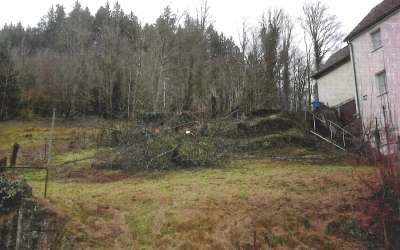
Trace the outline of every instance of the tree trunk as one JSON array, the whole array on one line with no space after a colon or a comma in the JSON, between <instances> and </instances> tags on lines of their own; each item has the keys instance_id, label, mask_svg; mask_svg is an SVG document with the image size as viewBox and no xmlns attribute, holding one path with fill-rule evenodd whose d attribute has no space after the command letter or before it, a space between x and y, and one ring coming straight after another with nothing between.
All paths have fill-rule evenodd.
<instances>
[{"instance_id":1,"label":"tree trunk","mask_svg":"<svg viewBox=\"0 0 400 250\"><path fill-rule=\"evenodd\" d=\"M184 111L188 111L191 109L192 103L193 82L193 77L194 59L192 55L190 64L189 73L187 84L187 90L185 96L183 109Z\"/></svg>"},{"instance_id":2,"label":"tree trunk","mask_svg":"<svg viewBox=\"0 0 400 250\"><path fill-rule=\"evenodd\" d=\"M6 76L5 85L4 87L2 100L1 104L0 115L0 119L6 120L7 118L7 113L6 100L7 96L8 80L8 76Z\"/></svg>"}]
</instances>

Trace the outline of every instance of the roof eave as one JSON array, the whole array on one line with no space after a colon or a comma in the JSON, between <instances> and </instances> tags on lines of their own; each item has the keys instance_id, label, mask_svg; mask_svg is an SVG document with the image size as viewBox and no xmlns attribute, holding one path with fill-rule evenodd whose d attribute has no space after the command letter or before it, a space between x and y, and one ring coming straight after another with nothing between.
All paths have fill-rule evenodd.
<instances>
[{"instance_id":1,"label":"roof eave","mask_svg":"<svg viewBox=\"0 0 400 250\"><path fill-rule=\"evenodd\" d=\"M327 68L315 73L311 76L313 79L317 80L328 74L336 69L341 66L351 61L351 57L349 56L346 57L339 61Z\"/></svg>"},{"instance_id":2,"label":"roof eave","mask_svg":"<svg viewBox=\"0 0 400 250\"><path fill-rule=\"evenodd\" d=\"M363 33L369 29L385 19L395 13L395 12L400 10L400 6L399 6L386 14L381 16L380 18L371 24L364 28L358 31L354 32L354 30L345 38L344 42L350 43L348 42L350 42Z\"/></svg>"}]
</instances>

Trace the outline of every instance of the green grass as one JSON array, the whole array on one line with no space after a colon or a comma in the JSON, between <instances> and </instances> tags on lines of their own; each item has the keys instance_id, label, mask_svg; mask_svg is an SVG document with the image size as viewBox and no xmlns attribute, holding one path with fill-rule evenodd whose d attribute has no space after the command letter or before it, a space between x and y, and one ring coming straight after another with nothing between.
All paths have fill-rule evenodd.
<instances>
[{"instance_id":1,"label":"green grass","mask_svg":"<svg viewBox=\"0 0 400 250\"><path fill-rule=\"evenodd\" d=\"M90 165L98 151L98 150L94 148L91 148L87 149L79 150L77 151L67 152L63 154L59 154L54 157L54 161L53 163L57 165L64 165L69 163L73 163L75 164L77 163L82 164L87 166L88 164Z\"/></svg>"},{"instance_id":2,"label":"green grass","mask_svg":"<svg viewBox=\"0 0 400 250\"><path fill-rule=\"evenodd\" d=\"M45 138L48 138L49 134L49 129L42 126L40 128L36 128L31 122L1 122L0 139L0 151L9 151L14 143L19 143L22 147L27 145L31 146L41 144L44 142Z\"/></svg>"},{"instance_id":3,"label":"green grass","mask_svg":"<svg viewBox=\"0 0 400 250\"><path fill-rule=\"evenodd\" d=\"M345 217L356 217L356 212L351 210L338 212L340 207L351 207L365 188L359 183L360 178L374 178L374 168L365 167L288 163L269 160L234 160L224 167L143 173L105 181L100 177L121 174L121 172L90 169L91 159L98 152L93 148L69 148L69 140L62 140L56 147L53 162L56 166L51 171L48 194L48 199L56 211L62 216L66 218L68 234L73 235L78 249L238 249L251 248L255 231L257 244L264 249L357 249L361 247L358 243L327 234L327 225L338 219ZM0 149L8 150L10 141L17 141L26 149L25 154L34 153L42 146L41 140L49 135L45 123L31 123L11 122L0 124ZM25 171L24 176L33 188L34 195L40 200L43 195L44 181L44 172L36 171ZM83 133L91 133L92 130L74 126L56 128L55 137L60 138L77 138ZM88 171L89 176L79 177L68 177L61 174L54 174L62 164L64 168L79 171ZM277 149L281 154L294 155L313 155L309 150L301 149L293 150Z\"/></svg>"},{"instance_id":4,"label":"green grass","mask_svg":"<svg viewBox=\"0 0 400 250\"><path fill-rule=\"evenodd\" d=\"M83 236L79 243L83 249L97 249L103 247L113 247L115 243L104 240L115 236L110 231L126 230L124 236L117 236L117 241L130 243L136 249L168 249L181 246L186 249L196 249L203 245L211 248L222 245L230 249L240 246L252 240L254 230L259 231L260 243L268 235L284 249L290 249L293 243L307 246L308 239L317 236L330 244L336 244L343 249L353 249L354 243L344 241L325 235L325 230L319 227L336 218L338 214L334 207L352 202L351 198L361 186L353 178L364 176L369 177L373 175L373 169L367 168L344 166L318 166L261 161L244 162L238 161L231 166L219 169L205 169L189 171L177 171L133 177L124 180L108 183L87 183L77 180L64 181L60 180L52 181L49 187L49 199L57 208L59 212L69 218L69 227L72 232ZM34 190L40 190L43 182L30 180ZM115 213L125 218L115 223ZM105 207L104 214L98 211ZM97 226L101 222L105 222L104 226ZM236 244L234 238L239 239Z\"/></svg>"}]
</instances>

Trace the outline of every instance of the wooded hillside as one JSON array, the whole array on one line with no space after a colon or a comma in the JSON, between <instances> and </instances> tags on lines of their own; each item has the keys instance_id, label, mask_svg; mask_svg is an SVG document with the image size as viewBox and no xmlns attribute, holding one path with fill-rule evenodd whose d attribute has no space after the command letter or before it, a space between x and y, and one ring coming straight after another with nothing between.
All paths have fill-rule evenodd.
<instances>
[{"instance_id":1,"label":"wooded hillside","mask_svg":"<svg viewBox=\"0 0 400 250\"><path fill-rule=\"evenodd\" d=\"M282 10L270 10L261 18L259 27L252 29L244 24L239 44L215 29L210 18L210 9L206 2L198 9L196 17L187 13L177 14L167 7L154 24L144 24L132 13L125 13L117 2L113 7L106 4L93 15L77 1L71 12L66 14L65 8L59 5L52 7L36 27L24 27L20 24L6 24L0 32L0 119L8 119L16 116L49 115L54 106L63 117L69 118L78 115L96 115L104 117L130 118L139 112L169 112L192 111L205 113L214 116L237 109L247 112L262 108L281 108L285 110L300 110L309 106L311 95L310 71L318 66L314 62L320 63L326 52L321 55L318 48L328 49L325 44L313 42L316 33L305 32L307 39L295 38L307 41L300 47L294 40L295 28L314 31L320 29L321 24L316 28L306 24L316 19L307 19L307 9L321 13L320 18L326 16L326 7L319 4L304 7L303 27L294 26L294 19Z\"/></svg>"}]
</instances>

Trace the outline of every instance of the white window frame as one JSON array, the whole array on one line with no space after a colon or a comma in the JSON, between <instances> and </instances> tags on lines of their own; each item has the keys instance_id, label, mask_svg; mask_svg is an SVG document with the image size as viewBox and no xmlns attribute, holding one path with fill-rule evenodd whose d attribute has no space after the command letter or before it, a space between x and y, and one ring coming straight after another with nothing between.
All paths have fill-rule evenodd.
<instances>
[{"instance_id":1,"label":"white window frame","mask_svg":"<svg viewBox=\"0 0 400 250\"><path fill-rule=\"evenodd\" d=\"M381 29L379 28L370 33L371 39L372 52L378 50L383 47L382 36Z\"/></svg>"},{"instance_id":2,"label":"white window frame","mask_svg":"<svg viewBox=\"0 0 400 250\"><path fill-rule=\"evenodd\" d=\"M388 90L387 77L386 70L383 70L375 74L375 81L377 86L378 92L379 93L378 96L382 96L386 94L388 94Z\"/></svg>"}]
</instances>

